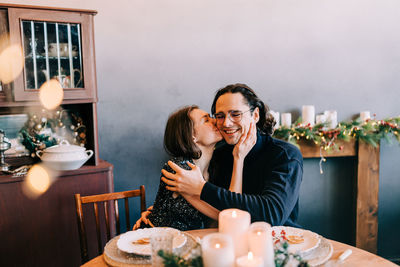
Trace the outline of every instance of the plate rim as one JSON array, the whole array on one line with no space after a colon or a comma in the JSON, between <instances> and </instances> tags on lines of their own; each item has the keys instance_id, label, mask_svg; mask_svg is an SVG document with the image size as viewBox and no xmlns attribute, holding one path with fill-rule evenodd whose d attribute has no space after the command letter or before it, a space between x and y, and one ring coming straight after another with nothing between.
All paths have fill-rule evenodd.
<instances>
[{"instance_id":1,"label":"plate rim","mask_svg":"<svg viewBox=\"0 0 400 267\"><path fill-rule=\"evenodd\" d=\"M187 241L187 237L179 230L171 227L154 227L152 228L143 228L131 231L128 231L118 236L117 244L116 245L119 250L125 253L138 255L143 256L151 256L151 252L149 253L134 252L128 251L124 249L121 249L119 245L120 240L124 235L128 235L134 232L141 231L156 231L163 230L176 231L177 235L181 236L185 239L184 240L179 246L173 247L174 251L176 249L178 249L185 245Z\"/></svg>"}]
</instances>

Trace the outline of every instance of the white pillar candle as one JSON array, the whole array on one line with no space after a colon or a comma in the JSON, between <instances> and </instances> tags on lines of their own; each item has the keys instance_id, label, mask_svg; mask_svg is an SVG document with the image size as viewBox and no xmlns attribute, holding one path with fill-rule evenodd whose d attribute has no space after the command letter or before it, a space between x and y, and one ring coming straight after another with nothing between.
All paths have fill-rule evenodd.
<instances>
[{"instance_id":1,"label":"white pillar candle","mask_svg":"<svg viewBox=\"0 0 400 267\"><path fill-rule=\"evenodd\" d=\"M279 128L280 122L279 116L279 112L276 112L272 110L270 110L270 113L274 118L276 122L275 127L274 125L274 129L275 129Z\"/></svg>"},{"instance_id":2,"label":"white pillar candle","mask_svg":"<svg viewBox=\"0 0 400 267\"><path fill-rule=\"evenodd\" d=\"M327 110L329 111L325 111L324 114L326 116L326 120L328 123L328 127L329 129L333 129L337 127L337 111L335 110Z\"/></svg>"},{"instance_id":3,"label":"white pillar candle","mask_svg":"<svg viewBox=\"0 0 400 267\"><path fill-rule=\"evenodd\" d=\"M311 125L309 126L314 126L315 122L315 107L312 105L305 105L303 106L302 107L302 124L305 126L309 124Z\"/></svg>"},{"instance_id":4,"label":"white pillar candle","mask_svg":"<svg viewBox=\"0 0 400 267\"><path fill-rule=\"evenodd\" d=\"M371 118L370 113L370 111L364 111L360 112L360 117L362 121L365 121Z\"/></svg>"},{"instance_id":5,"label":"white pillar candle","mask_svg":"<svg viewBox=\"0 0 400 267\"><path fill-rule=\"evenodd\" d=\"M323 114L319 115L317 115L316 118L316 124L318 124L325 123L326 121L326 116Z\"/></svg>"},{"instance_id":6,"label":"white pillar candle","mask_svg":"<svg viewBox=\"0 0 400 267\"><path fill-rule=\"evenodd\" d=\"M247 254L248 250L247 235L250 224L250 214L246 211L241 210L237 209L227 209L219 212L219 232L230 235L233 241L235 253L235 257L239 257Z\"/></svg>"},{"instance_id":7,"label":"white pillar candle","mask_svg":"<svg viewBox=\"0 0 400 267\"><path fill-rule=\"evenodd\" d=\"M273 242L272 237L272 232L270 224L263 222L255 222L250 225L249 236L249 250L253 253L255 257L259 257L263 259L264 267L275 267L274 256Z\"/></svg>"},{"instance_id":8,"label":"white pillar candle","mask_svg":"<svg viewBox=\"0 0 400 267\"><path fill-rule=\"evenodd\" d=\"M254 257L251 251L250 253L249 251L248 255L240 257L236 259L236 267L263 267L264 265L263 261L261 257Z\"/></svg>"},{"instance_id":9,"label":"white pillar candle","mask_svg":"<svg viewBox=\"0 0 400 267\"><path fill-rule=\"evenodd\" d=\"M292 122L291 113L282 113L281 116L281 123L283 127L291 128Z\"/></svg>"},{"instance_id":10,"label":"white pillar candle","mask_svg":"<svg viewBox=\"0 0 400 267\"><path fill-rule=\"evenodd\" d=\"M234 249L233 242L231 236L225 234L217 233L214 233L207 235L203 238L201 248L202 246L202 256L204 267L213 267L217 266L224 267L234 267L235 262Z\"/></svg>"}]
</instances>

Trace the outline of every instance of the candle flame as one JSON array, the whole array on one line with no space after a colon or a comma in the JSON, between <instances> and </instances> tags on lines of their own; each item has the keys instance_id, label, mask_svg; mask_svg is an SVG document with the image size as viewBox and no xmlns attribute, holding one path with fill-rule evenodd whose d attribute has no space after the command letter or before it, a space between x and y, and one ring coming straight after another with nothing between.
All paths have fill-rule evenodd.
<instances>
[{"instance_id":1,"label":"candle flame","mask_svg":"<svg viewBox=\"0 0 400 267\"><path fill-rule=\"evenodd\" d=\"M253 253L252 252L248 252L248 260L253 260Z\"/></svg>"},{"instance_id":2,"label":"candle flame","mask_svg":"<svg viewBox=\"0 0 400 267\"><path fill-rule=\"evenodd\" d=\"M221 247L222 246L218 243L216 243L215 245L215 249L216 247L217 249Z\"/></svg>"},{"instance_id":3,"label":"candle flame","mask_svg":"<svg viewBox=\"0 0 400 267\"><path fill-rule=\"evenodd\" d=\"M237 212L235 211L232 212L232 217L235 218L237 217Z\"/></svg>"},{"instance_id":4,"label":"candle flame","mask_svg":"<svg viewBox=\"0 0 400 267\"><path fill-rule=\"evenodd\" d=\"M257 231L257 235L261 235L261 232L259 231Z\"/></svg>"}]
</instances>

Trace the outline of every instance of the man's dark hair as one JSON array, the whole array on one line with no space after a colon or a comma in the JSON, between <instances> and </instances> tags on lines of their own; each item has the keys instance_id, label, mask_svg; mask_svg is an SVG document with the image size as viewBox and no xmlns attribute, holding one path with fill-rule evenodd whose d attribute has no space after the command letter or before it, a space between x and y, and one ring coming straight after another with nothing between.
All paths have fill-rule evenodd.
<instances>
[{"instance_id":1,"label":"man's dark hair","mask_svg":"<svg viewBox=\"0 0 400 267\"><path fill-rule=\"evenodd\" d=\"M252 89L245 84L236 83L238 84L232 84L218 90L213 101L211 109L213 116L216 111L216 103L219 97L227 93L239 93L243 96L247 103L250 109L252 113L258 106L260 116L259 120L256 125L259 130L265 134L272 135L273 131L273 128L276 123L273 116L269 112L269 107L260 99L258 97Z\"/></svg>"},{"instance_id":2,"label":"man's dark hair","mask_svg":"<svg viewBox=\"0 0 400 267\"><path fill-rule=\"evenodd\" d=\"M181 157L191 159L198 159L201 157L202 153L193 140L194 124L190 116L190 112L195 109L198 109L199 107L195 105L190 106L186 106L176 111L169 116L166 126L165 130L164 139L164 147L167 153L174 157Z\"/></svg>"}]
</instances>

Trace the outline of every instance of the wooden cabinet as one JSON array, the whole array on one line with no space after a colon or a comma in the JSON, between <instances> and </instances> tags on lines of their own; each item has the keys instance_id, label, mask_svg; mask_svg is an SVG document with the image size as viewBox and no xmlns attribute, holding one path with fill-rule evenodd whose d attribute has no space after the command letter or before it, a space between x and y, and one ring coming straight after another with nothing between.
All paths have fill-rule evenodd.
<instances>
[{"instance_id":1,"label":"wooden cabinet","mask_svg":"<svg viewBox=\"0 0 400 267\"><path fill-rule=\"evenodd\" d=\"M58 81L64 92L61 108L72 114L79 114L86 128L85 135L85 141L81 143L76 143L94 151L94 156L85 164L90 165L97 165L99 161L98 148L97 117L97 91L95 61L94 32L93 17L98 12L91 10L80 10L60 8L41 7L7 4L0 4L0 36L9 35L8 44L18 44L23 52L24 69L10 84L2 84L0 88L0 115L36 113L40 113L43 108L39 100L40 87L46 82L53 79ZM0 50L6 45L0 43Z\"/></svg>"},{"instance_id":2,"label":"wooden cabinet","mask_svg":"<svg viewBox=\"0 0 400 267\"><path fill-rule=\"evenodd\" d=\"M63 172L51 186L48 191L36 199L27 198L22 192L24 178L15 178L8 176L0 177L0 234L1 238L0 247L0 266L79 266L81 261L78 228L77 224L74 194L88 195L102 193L113 192L112 166L106 162L102 161L96 166L85 166L78 170ZM89 243L98 244L93 230L93 235L89 237Z\"/></svg>"},{"instance_id":3,"label":"wooden cabinet","mask_svg":"<svg viewBox=\"0 0 400 267\"><path fill-rule=\"evenodd\" d=\"M19 7L7 7L2 15L8 17L10 44L20 44L22 48L24 57L24 70L14 81L12 90L13 96L12 101L38 101L38 92L41 85L52 78L59 81L64 90L64 100L82 99L96 101L96 87L93 21L94 11L70 11L41 9L37 8Z\"/></svg>"},{"instance_id":4,"label":"wooden cabinet","mask_svg":"<svg viewBox=\"0 0 400 267\"><path fill-rule=\"evenodd\" d=\"M9 120L26 116L32 111L40 113L39 121L50 121L43 115L45 111L39 100L39 89L47 80L54 79L60 82L64 95L58 114L78 114L85 127L85 142L80 144L94 151L94 156L79 169L61 172L48 190L36 199L30 199L23 193L22 189L26 176L13 177L0 172L0 259L0 266L80 266L80 249L75 210L74 193L85 195L114 192L113 183L112 165L99 159L97 120L97 96L93 20L96 11L6 4L0 4L0 35L9 34L8 44L18 44L23 49L24 70L10 83L0 85L0 129L7 129ZM33 158L7 155L6 160L14 170L19 166L32 163ZM41 131L46 127L49 135L53 134L47 123L46 126L36 128ZM6 44L3 41L0 45L0 53ZM59 128L64 129L66 124L60 123ZM10 130L5 130L7 136L10 137Z\"/></svg>"}]
</instances>

